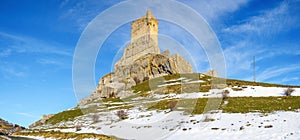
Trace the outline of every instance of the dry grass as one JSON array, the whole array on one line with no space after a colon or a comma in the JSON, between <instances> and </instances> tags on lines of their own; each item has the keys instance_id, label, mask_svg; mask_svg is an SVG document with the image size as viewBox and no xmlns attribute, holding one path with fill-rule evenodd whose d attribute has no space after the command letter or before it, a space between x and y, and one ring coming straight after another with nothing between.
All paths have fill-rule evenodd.
<instances>
[{"instance_id":1,"label":"dry grass","mask_svg":"<svg viewBox=\"0 0 300 140\"><path fill-rule=\"evenodd\" d=\"M16 136L37 136L47 138L64 139L70 139L81 140L85 138L92 138L102 140L117 140L118 138L110 136L102 135L98 134L84 133L69 133L54 131L40 131L38 132L35 131L31 132L18 132L13 134Z\"/></svg>"}]
</instances>

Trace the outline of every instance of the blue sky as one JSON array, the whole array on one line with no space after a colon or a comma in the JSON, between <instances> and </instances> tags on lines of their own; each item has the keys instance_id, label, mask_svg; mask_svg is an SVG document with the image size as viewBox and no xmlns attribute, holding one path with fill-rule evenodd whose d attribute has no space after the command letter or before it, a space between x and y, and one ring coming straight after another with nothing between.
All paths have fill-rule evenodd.
<instances>
[{"instance_id":1,"label":"blue sky","mask_svg":"<svg viewBox=\"0 0 300 140\"><path fill-rule=\"evenodd\" d=\"M44 114L56 113L75 106L77 101L72 84L72 67L73 55L77 42L88 23L104 10L122 1L116 0L54 0L48 1L28 0L24 1L12 0L1 1L0 8L0 97L1 108L0 117L9 121L26 126L37 120ZM263 82L300 85L300 23L300 0L281 1L277 0L264 1L256 0L225 0L221 1L213 0L191 0L187 1L179 0L203 16L219 39L226 61L227 77L246 80L252 80L252 60L255 55L257 59L257 80ZM115 56L120 57L122 48L130 40L130 22L116 29L104 43L99 53L95 66L95 77L96 81L103 75L111 71L111 66ZM159 32L170 36L186 47L199 45L189 34L181 28L165 21L160 21ZM204 50L199 50L199 55L196 59L199 73L210 69Z\"/></svg>"}]
</instances>

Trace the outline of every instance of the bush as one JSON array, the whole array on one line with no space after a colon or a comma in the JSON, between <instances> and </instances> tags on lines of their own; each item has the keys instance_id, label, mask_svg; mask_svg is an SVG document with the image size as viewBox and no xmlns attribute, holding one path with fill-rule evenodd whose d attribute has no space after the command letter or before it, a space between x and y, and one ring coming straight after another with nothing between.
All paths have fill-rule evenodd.
<instances>
[{"instance_id":1,"label":"bush","mask_svg":"<svg viewBox=\"0 0 300 140\"><path fill-rule=\"evenodd\" d=\"M121 119L123 120L124 119L128 118L128 116L127 112L126 112L123 110L118 110L117 112L117 116Z\"/></svg>"},{"instance_id":2,"label":"bush","mask_svg":"<svg viewBox=\"0 0 300 140\"><path fill-rule=\"evenodd\" d=\"M139 79L136 77L134 77L133 80L135 81L136 85L140 83L141 83L140 79Z\"/></svg>"},{"instance_id":3,"label":"bush","mask_svg":"<svg viewBox=\"0 0 300 140\"><path fill-rule=\"evenodd\" d=\"M81 125L76 125L75 127L76 131L81 131Z\"/></svg>"},{"instance_id":4,"label":"bush","mask_svg":"<svg viewBox=\"0 0 300 140\"><path fill-rule=\"evenodd\" d=\"M177 102L173 101L172 100L169 104L171 112L172 111L175 109Z\"/></svg>"},{"instance_id":5,"label":"bush","mask_svg":"<svg viewBox=\"0 0 300 140\"><path fill-rule=\"evenodd\" d=\"M143 82L146 81L150 80L148 79L150 78L146 76L146 77L143 78Z\"/></svg>"},{"instance_id":6,"label":"bush","mask_svg":"<svg viewBox=\"0 0 300 140\"><path fill-rule=\"evenodd\" d=\"M216 120L212 118L211 118L207 115L205 115L205 117L203 121L206 122L210 122Z\"/></svg>"},{"instance_id":7,"label":"bush","mask_svg":"<svg viewBox=\"0 0 300 140\"><path fill-rule=\"evenodd\" d=\"M289 89L288 87L285 91L284 89L284 94L287 96L291 96L291 94L296 90L294 89L289 87Z\"/></svg>"},{"instance_id":8,"label":"bush","mask_svg":"<svg viewBox=\"0 0 300 140\"><path fill-rule=\"evenodd\" d=\"M98 122L99 118L99 115L97 114L93 114L92 117L92 119L94 123Z\"/></svg>"},{"instance_id":9,"label":"bush","mask_svg":"<svg viewBox=\"0 0 300 140\"><path fill-rule=\"evenodd\" d=\"M224 99L228 98L228 94L231 93L227 90L224 90L222 93L222 98Z\"/></svg>"}]
</instances>

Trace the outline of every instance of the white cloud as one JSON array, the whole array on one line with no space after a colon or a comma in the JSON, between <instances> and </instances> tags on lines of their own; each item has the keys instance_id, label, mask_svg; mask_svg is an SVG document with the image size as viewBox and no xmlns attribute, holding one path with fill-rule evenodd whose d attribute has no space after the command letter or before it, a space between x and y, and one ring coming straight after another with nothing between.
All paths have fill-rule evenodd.
<instances>
[{"instance_id":1,"label":"white cloud","mask_svg":"<svg viewBox=\"0 0 300 140\"><path fill-rule=\"evenodd\" d=\"M8 48L9 49L0 50L0 57L6 57L10 55L11 55L12 50Z\"/></svg>"},{"instance_id":2,"label":"white cloud","mask_svg":"<svg viewBox=\"0 0 300 140\"><path fill-rule=\"evenodd\" d=\"M59 18L62 20L68 20L75 23L75 25L78 29L78 31L82 31L92 19L93 19L102 11L106 9L104 8L110 8L108 7L114 4L116 4L121 0L111 0L103 2L104 1L95 0L75 1L65 0L61 2L60 7L62 10L63 11L61 16Z\"/></svg>"},{"instance_id":3,"label":"white cloud","mask_svg":"<svg viewBox=\"0 0 300 140\"><path fill-rule=\"evenodd\" d=\"M300 69L300 66L296 65L291 65L289 66L280 66L280 67L278 66L269 68L263 71L257 75L257 80L260 81L265 81L269 79L274 78L293 71L298 70Z\"/></svg>"},{"instance_id":4,"label":"white cloud","mask_svg":"<svg viewBox=\"0 0 300 140\"><path fill-rule=\"evenodd\" d=\"M223 1L217 0L197 0L187 1L181 0L181 2L185 3L190 6L202 15L206 20L210 21L219 20L219 18L225 14L227 14L233 12L237 10L241 7L245 5L250 1L248 0L221 0ZM213 23L212 21L211 23Z\"/></svg>"},{"instance_id":5,"label":"white cloud","mask_svg":"<svg viewBox=\"0 0 300 140\"><path fill-rule=\"evenodd\" d=\"M63 11L62 15L59 18L62 20L70 20L75 23L78 28L79 31L82 31L88 24L88 23L104 10L109 7L119 3L122 0L113 0L102 2L97 0L79 1L75 1L65 0L61 2L60 7ZM228 0L221 0L223 1L215 0L191 0L193 1L177 0L191 7L201 14L207 21L219 20L219 18L225 14L233 12L237 10L242 6L243 6L247 4L249 0L234 0L236 1Z\"/></svg>"},{"instance_id":6,"label":"white cloud","mask_svg":"<svg viewBox=\"0 0 300 140\"><path fill-rule=\"evenodd\" d=\"M64 49L66 48L59 44L46 42L33 38L24 36L20 36L6 33L2 32L0 32L0 37L4 38L7 42L10 42L14 45L9 46L2 52L0 52L0 57L2 53L2 55L5 56L11 55L13 53L36 53L51 54L63 56L72 56L72 52L69 50Z\"/></svg>"},{"instance_id":7,"label":"white cloud","mask_svg":"<svg viewBox=\"0 0 300 140\"><path fill-rule=\"evenodd\" d=\"M54 59L45 58L41 58L43 59L38 59L37 62L38 63L46 65L61 65L63 64L59 61Z\"/></svg>"},{"instance_id":8,"label":"white cloud","mask_svg":"<svg viewBox=\"0 0 300 140\"><path fill-rule=\"evenodd\" d=\"M300 78L298 77L286 77L282 79L282 82L287 82L294 81L298 81Z\"/></svg>"},{"instance_id":9,"label":"white cloud","mask_svg":"<svg viewBox=\"0 0 300 140\"><path fill-rule=\"evenodd\" d=\"M298 46L291 42L286 43L282 44L268 44L268 40L274 36L282 32L290 30L295 27L300 25L296 22L299 19L292 17L296 15L291 14L291 8L293 5L287 1L279 3L276 7L266 10L260 11L258 14L248 18L236 21L237 25L232 25L222 30L222 37L223 46L226 46L224 52L226 58L227 68L229 76L237 76L240 78L244 77L249 79L249 77L252 73L253 61L253 56L257 56L256 59L257 61L264 60L267 58L271 58L280 55L299 55ZM276 70L268 69L260 75L260 80L266 80L278 74L279 75L289 71L290 68L279 68Z\"/></svg>"},{"instance_id":10,"label":"white cloud","mask_svg":"<svg viewBox=\"0 0 300 140\"><path fill-rule=\"evenodd\" d=\"M35 118L39 118L39 116L33 114L22 112L20 112L16 114L21 115L26 117Z\"/></svg>"},{"instance_id":11,"label":"white cloud","mask_svg":"<svg viewBox=\"0 0 300 140\"><path fill-rule=\"evenodd\" d=\"M262 11L259 15L255 16L253 16L247 19L240 24L234 25L223 30L226 33L256 33L260 35L270 35L284 30L288 30L292 28L296 25L297 19L295 19L293 15L290 14L289 10L291 6L287 1L285 1L281 3L276 7L272 9Z\"/></svg>"},{"instance_id":12,"label":"white cloud","mask_svg":"<svg viewBox=\"0 0 300 140\"><path fill-rule=\"evenodd\" d=\"M25 77L26 75L26 73L22 71L18 70L14 69L16 68L10 67L2 67L1 70L3 71L4 75L4 76L13 75L11 76L21 77Z\"/></svg>"},{"instance_id":13,"label":"white cloud","mask_svg":"<svg viewBox=\"0 0 300 140\"><path fill-rule=\"evenodd\" d=\"M245 41L241 40L243 41L234 42L237 43L233 45L224 49L224 53L226 61L226 65L228 73L227 73L229 77L240 75L242 75L245 77L244 78L247 77L252 74L253 61L253 57L256 56L264 56L259 54L265 54L267 50L261 49L260 50L260 46L257 46L252 43L252 42ZM262 59L262 57L256 57L256 61L258 61ZM239 77L239 78L243 78L243 77ZM244 80L248 80L250 79L246 79ZM251 49L248 48L252 47L251 48Z\"/></svg>"}]
</instances>

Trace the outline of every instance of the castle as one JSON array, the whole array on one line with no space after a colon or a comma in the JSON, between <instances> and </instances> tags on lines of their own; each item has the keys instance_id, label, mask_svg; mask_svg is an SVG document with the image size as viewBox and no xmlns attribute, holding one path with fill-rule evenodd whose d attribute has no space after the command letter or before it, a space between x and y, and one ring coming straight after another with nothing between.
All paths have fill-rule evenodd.
<instances>
[{"instance_id":1,"label":"castle","mask_svg":"<svg viewBox=\"0 0 300 140\"><path fill-rule=\"evenodd\" d=\"M83 104L97 100L101 100L101 98L118 97L125 97L129 95L127 94L132 94L131 87L144 81L157 77L170 74L187 73L192 73L193 71L190 63L184 60L184 58L177 54L171 55L169 51L167 50L161 53L158 44L158 20L153 16L151 11L147 11L146 15L132 22L131 27L131 42L125 47L124 52L122 57L114 66L114 71L102 77L99 81L98 85L95 90L93 94L88 98L82 100L79 104Z\"/></svg>"}]
</instances>

